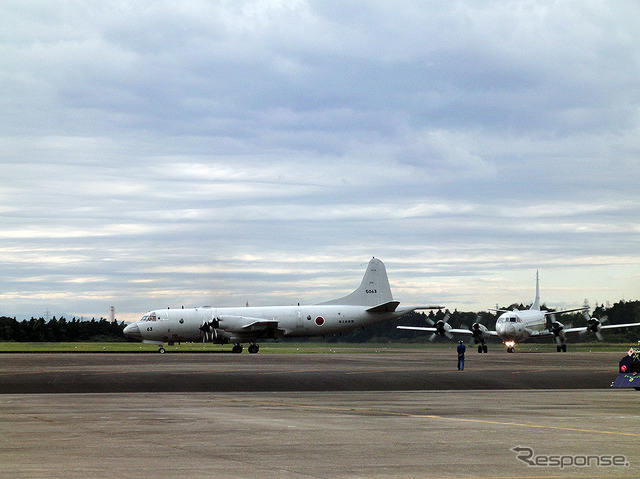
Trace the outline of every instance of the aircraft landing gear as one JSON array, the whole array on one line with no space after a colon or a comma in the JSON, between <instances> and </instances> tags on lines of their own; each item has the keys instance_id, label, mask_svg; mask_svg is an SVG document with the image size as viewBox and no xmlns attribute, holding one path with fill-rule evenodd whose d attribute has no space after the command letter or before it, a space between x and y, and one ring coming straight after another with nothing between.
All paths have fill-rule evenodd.
<instances>
[{"instance_id":1,"label":"aircraft landing gear","mask_svg":"<svg viewBox=\"0 0 640 479\"><path fill-rule=\"evenodd\" d=\"M243 349L242 345L240 344L236 344L232 349L232 353L234 353L238 354L242 353Z\"/></svg>"},{"instance_id":2,"label":"aircraft landing gear","mask_svg":"<svg viewBox=\"0 0 640 479\"><path fill-rule=\"evenodd\" d=\"M565 352L567 351L567 347L566 344L561 344L563 345L557 345L557 352Z\"/></svg>"},{"instance_id":3,"label":"aircraft landing gear","mask_svg":"<svg viewBox=\"0 0 640 479\"><path fill-rule=\"evenodd\" d=\"M160 354L164 354L166 351L164 347L162 346L160 346L158 350L158 351Z\"/></svg>"},{"instance_id":4,"label":"aircraft landing gear","mask_svg":"<svg viewBox=\"0 0 640 479\"><path fill-rule=\"evenodd\" d=\"M259 351L259 345L257 344L251 344L248 349L248 352L251 354L257 354Z\"/></svg>"},{"instance_id":5,"label":"aircraft landing gear","mask_svg":"<svg viewBox=\"0 0 640 479\"><path fill-rule=\"evenodd\" d=\"M514 353L515 351L514 347L508 347L507 350L508 353Z\"/></svg>"},{"instance_id":6,"label":"aircraft landing gear","mask_svg":"<svg viewBox=\"0 0 640 479\"><path fill-rule=\"evenodd\" d=\"M488 352L488 348L486 344L481 344L479 345L478 346L478 353L486 353Z\"/></svg>"}]
</instances>

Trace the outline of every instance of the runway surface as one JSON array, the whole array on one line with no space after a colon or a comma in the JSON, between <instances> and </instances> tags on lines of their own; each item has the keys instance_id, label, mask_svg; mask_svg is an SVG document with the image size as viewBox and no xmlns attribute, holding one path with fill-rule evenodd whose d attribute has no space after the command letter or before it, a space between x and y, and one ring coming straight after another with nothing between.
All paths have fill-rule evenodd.
<instances>
[{"instance_id":1,"label":"runway surface","mask_svg":"<svg viewBox=\"0 0 640 479\"><path fill-rule=\"evenodd\" d=\"M640 391L609 389L621 353L531 353L470 355L464 372L455 371L455 359L448 350L398 351L380 353L267 355L195 354L72 354L0 355L0 477L25 478L149 478L153 477L192 478L208 477L322 479L345 478L639 478ZM554 457L563 459L565 466L548 465ZM622 465L606 465L615 456ZM527 465L528 452L538 465Z\"/></svg>"},{"instance_id":2,"label":"runway surface","mask_svg":"<svg viewBox=\"0 0 640 479\"><path fill-rule=\"evenodd\" d=\"M615 376L619 359L625 353L524 353L508 354L502 351L492 351L488 354L468 353L465 372L457 372L455 350L434 349L417 351L401 350L347 354L177 354L0 354L0 393L179 392L304 391L355 391L497 389L550 389L557 388L588 389L609 387Z\"/></svg>"}]
</instances>

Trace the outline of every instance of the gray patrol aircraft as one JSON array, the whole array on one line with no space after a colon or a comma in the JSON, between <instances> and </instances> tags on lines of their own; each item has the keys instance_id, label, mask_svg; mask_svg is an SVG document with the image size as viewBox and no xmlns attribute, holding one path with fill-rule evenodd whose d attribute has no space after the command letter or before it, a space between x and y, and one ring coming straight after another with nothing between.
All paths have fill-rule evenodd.
<instances>
[{"instance_id":1,"label":"gray patrol aircraft","mask_svg":"<svg viewBox=\"0 0 640 479\"><path fill-rule=\"evenodd\" d=\"M126 336L159 346L159 352L164 353L164 343L171 345L182 342L209 342L221 344L234 344L233 352L242 353L242 343L249 343L248 352L254 354L259 352L258 340L332 335L400 317L416 310L441 309L445 306L400 306L400 302L393 299L385 267L381 260L373 258L368 265L360 286L347 296L315 305L297 306L249 307L225 307L219 308L208 306L189 309L159 309L148 312L138 321L127 326L123 331Z\"/></svg>"},{"instance_id":2,"label":"gray patrol aircraft","mask_svg":"<svg viewBox=\"0 0 640 479\"><path fill-rule=\"evenodd\" d=\"M454 329L447 323L448 316L434 323L429 327L398 326L397 329L431 332L430 342L438 335L452 339L454 334L470 336L478 346L478 353L487 353L488 349L486 342L490 337L496 337L502 340L509 353L514 353L515 345L530 338L543 337L552 338L557 347L557 352L567 352L567 347L565 342L566 334L576 333L583 334L593 333L599 341L603 339L601 330L640 326L640 322L633 323L604 325L607 321L606 317L599 318L591 317L588 313L589 307L585 306L557 311L540 310L539 275L536 271L536 284L535 299L529 308L525 310L515 310L488 309L502 314L498 317L495 330L490 330L478 320L468 329ZM555 319L556 314L581 311L587 322L587 326L565 328L564 324Z\"/></svg>"}]
</instances>

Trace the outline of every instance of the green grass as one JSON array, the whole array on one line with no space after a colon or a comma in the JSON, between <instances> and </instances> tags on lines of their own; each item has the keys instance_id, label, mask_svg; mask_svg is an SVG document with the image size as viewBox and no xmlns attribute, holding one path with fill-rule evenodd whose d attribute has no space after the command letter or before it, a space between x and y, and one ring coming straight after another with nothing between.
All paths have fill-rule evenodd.
<instances>
[{"instance_id":1,"label":"green grass","mask_svg":"<svg viewBox=\"0 0 640 479\"><path fill-rule=\"evenodd\" d=\"M388 352L455 349L457 342L432 344L428 342L422 343L347 343L307 342L301 343L285 341L275 342L265 342L260 343L260 354L327 354L340 353L344 354L371 353L384 353ZM133 342L115 342L111 343L91 342L55 343L38 342L34 343L0 342L0 353L52 353L56 352L69 353L155 353L159 349L156 345ZM631 347L637 348L639 344L623 343L568 343L569 352L619 352L623 353ZM231 345L220 345L196 343L184 343L180 345L165 346L166 352L230 352ZM555 345L548 343L529 343L525 342L516 346L516 352L524 353L529 352L555 352ZM504 352L504 346L491 343L489 347L490 352ZM467 353L474 353L476 348L473 344L467 344Z\"/></svg>"},{"instance_id":2,"label":"green grass","mask_svg":"<svg viewBox=\"0 0 640 479\"><path fill-rule=\"evenodd\" d=\"M36 342L0 342L0 353L33 353L44 352L81 353L138 353L157 352L158 345L129 342L115 342L111 343L95 342L66 342L58 343ZM266 354L273 353L278 354L315 353L319 354L337 352L345 353L350 352L369 352L375 350L386 350L394 346L384 345L361 344L307 343L281 342L262 342L260 346L260 354ZM167 352L230 352L232 345L222 345L195 343L184 343L179 345L169 346L164 346ZM421 345L402 346L412 348L419 348Z\"/></svg>"}]
</instances>

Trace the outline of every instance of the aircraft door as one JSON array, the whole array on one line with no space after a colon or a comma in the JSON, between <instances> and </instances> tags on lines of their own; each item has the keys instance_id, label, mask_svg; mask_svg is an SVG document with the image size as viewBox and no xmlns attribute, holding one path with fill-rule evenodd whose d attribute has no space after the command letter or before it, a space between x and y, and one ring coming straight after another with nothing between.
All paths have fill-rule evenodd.
<instances>
[{"instance_id":1,"label":"aircraft door","mask_svg":"<svg viewBox=\"0 0 640 479\"><path fill-rule=\"evenodd\" d=\"M299 311L297 312L296 321L296 329L301 329L304 327L304 323L301 312Z\"/></svg>"}]
</instances>

